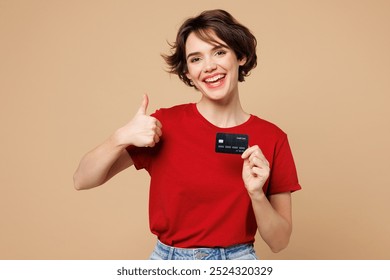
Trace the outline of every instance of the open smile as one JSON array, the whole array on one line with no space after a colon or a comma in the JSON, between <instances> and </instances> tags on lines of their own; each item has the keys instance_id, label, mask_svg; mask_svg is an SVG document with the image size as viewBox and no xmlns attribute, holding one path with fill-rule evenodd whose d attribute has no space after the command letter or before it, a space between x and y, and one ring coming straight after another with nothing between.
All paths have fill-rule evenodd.
<instances>
[{"instance_id":1,"label":"open smile","mask_svg":"<svg viewBox=\"0 0 390 280\"><path fill-rule=\"evenodd\" d=\"M206 86L210 88L214 88L219 86L222 85L225 79L226 75L224 74L214 74L216 75L206 77L203 81L206 85Z\"/></svg>"}]
</instances>

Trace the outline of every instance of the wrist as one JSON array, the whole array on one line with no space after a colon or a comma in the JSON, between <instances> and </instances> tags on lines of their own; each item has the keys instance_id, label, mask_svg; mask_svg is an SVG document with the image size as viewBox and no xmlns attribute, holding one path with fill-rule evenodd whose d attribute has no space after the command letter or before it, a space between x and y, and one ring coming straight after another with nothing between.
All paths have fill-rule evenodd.
<instances>
[{"instance_id":1,"label":"wrist","mask_svg":"<svg viewBox=\"0 0 390 280\"><path fill-rule=\"evenodd\" d=\"M260 200L267 199L265 194L264 193L262 189L259 190L251 191L248 190L248 194L249 194L251 200L262 201Z\"/></svg>"},{"instance_id":2,"label":"wrist","mask_svg":"<svg viewBox=\"0 0 390 280\"><path fill-rule=\"evenodd\" d=\"M114 147L121 148L125 148L133 143L126 143L126 142L123 136L122 128L119 128L112 134L109 140Z\"/></svg>"}]
</instances>

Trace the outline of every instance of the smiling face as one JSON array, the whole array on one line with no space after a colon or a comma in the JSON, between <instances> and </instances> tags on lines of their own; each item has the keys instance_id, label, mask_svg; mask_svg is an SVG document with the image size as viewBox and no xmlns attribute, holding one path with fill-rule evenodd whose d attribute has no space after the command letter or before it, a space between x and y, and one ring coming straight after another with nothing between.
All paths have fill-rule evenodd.
<instances>
[{"instance_id":1,"label":"smiling face","mask_svg":"<svg viewBox=\"0 0 390 280\"><path fill-rule=\"evenodd\" d=\"M215 42L206 42L197 37L193 32L188 37L186 43L186 60L188 72L186 74L187 78L191 80L196 88L202 93L204 97L214 101L227 101L236 95L238 95L238 81L239 67L245 64L246 60L245 58L238 60L233 50L227 46L227 44L214 35Z\"/></svg>"}]
</instances>

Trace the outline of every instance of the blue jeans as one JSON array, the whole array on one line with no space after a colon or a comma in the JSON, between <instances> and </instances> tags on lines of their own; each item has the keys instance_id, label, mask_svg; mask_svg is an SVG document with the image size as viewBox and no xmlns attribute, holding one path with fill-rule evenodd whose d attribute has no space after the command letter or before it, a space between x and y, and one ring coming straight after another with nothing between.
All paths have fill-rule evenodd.
<instances>
[{"instance_id":1,"label":"blue jeans","mask_svg":"<svg viewBox=\"0 0 390 280\"><path fill-rule=\"evenodd\" d=\"M157 240L157 244L149 259L152 260L254 260L258 259L255 252L253 244L242 244L224 248L197 248L189 249L172 247L164 244Z\"/></svg>"}]
</instances>

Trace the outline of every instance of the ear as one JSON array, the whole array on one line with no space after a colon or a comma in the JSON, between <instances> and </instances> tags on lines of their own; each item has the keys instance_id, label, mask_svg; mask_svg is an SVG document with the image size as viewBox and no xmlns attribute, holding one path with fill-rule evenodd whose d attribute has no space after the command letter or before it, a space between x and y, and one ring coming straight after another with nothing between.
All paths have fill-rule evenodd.
<instances>
[{"instance_id":1,"label":"ear","mask_svg":"<svg viewBox=\"0 0 390 280\"><path fill-rule=\"evenodd\" d=\"M185 74L188 79L191 80L192 78L188 71L185 73Z\"/></svg>"},{"instance_id":2,"label":"ear","mask_svg":"<svg viewBox=\"0 0 390 280\"><path fill-rule=\"evenodd\" d=\"M238 60L239 64L239 66L241 66L245 65L246 61L247 63L247 58L248 57L244 56L242 58Z\"/></svg>"}]
</instances>

